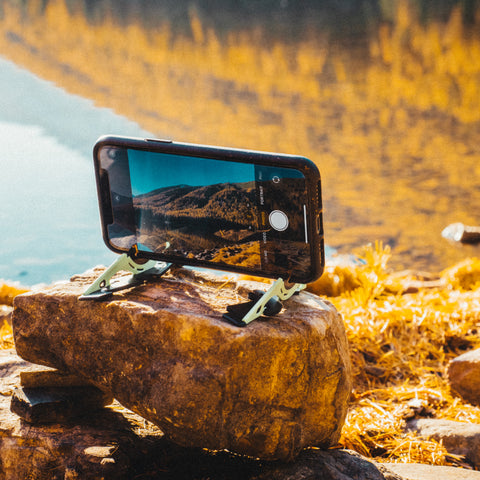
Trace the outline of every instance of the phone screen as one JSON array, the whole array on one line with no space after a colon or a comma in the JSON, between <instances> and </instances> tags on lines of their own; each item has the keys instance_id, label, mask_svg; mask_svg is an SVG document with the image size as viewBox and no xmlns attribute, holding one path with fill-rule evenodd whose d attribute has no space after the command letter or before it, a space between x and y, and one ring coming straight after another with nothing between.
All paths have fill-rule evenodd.
<instances>
[{"instance_id":1,"label":"phone screen","mask_svg":"<svg viewBox=\"0 0 480 480\"><path fill-rule=\"evenodd\" d=\"M133 149L108 145L99 151L100 167L108 176L112 214L107 221L108 240L115 248L126 251L134 247L136 251L149 254L177 263L247 271L258 275L309 278L312 268L307 223L307 192L305 175L297 169Z\"/></svg>"}]
</instances>

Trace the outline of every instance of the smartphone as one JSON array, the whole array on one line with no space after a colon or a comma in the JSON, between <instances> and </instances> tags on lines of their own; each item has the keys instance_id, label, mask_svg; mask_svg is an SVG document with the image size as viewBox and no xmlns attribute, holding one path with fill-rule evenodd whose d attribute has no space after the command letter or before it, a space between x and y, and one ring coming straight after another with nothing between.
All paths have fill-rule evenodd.
<instances>
[{"instance_id":1,"label":"smartphone","mask_svg":"<svg viewBox=\"0 0 480 480\"><path fill-rule=\"evenodd\" d=\"M304 157L280 154L180 143L164 140L103 136L94 146L94 160L103 236L106 244L114 252L131 254L139 258L150 259L182 265L216 269L269 278L278 278L297 283L307 283L316 280L322 273L324 265L324 250L320 174L314 163Z\"/></svg>"}]
</instances>

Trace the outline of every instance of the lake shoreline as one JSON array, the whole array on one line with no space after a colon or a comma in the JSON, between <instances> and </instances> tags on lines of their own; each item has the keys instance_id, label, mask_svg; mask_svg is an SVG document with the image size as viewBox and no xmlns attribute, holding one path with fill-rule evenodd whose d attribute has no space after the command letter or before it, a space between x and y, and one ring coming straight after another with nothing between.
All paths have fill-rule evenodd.
<instances>
[{"instance_id":1,"label":"lake shoreline","mask_svg":"<svg viewBox=\"0 0 480 480\"><path fill-rule=\"evenodd\" d=\"M459 9L445 8L427 20L406 1L398 1L398 8L384 13L362 33L361 56L347 44L314 28L273 43L263 41L263 32L240 28L223 32L193 9L182 31L166 19L155 30L147 30L137 23L123 23L100 15L95 21L79 9L69 9L62 0L50 0L45 10L28 12L9 7L0 23L0 44L4 55L71 93L90 99L98 106L106 106L135 121L153 135L181 141L298 154L311 158L318 166L322 176L326 242L344 255L376 238L391 246L396 254L392 262L404 268L441 270L462 259L465 253L441 239L441 231L450 223L476 224L479 197L471 194L479 188L480 148L477 140L480 130L477 51L480 40ZM99 133L125 133L122 128L113 130L97 124ZM347 16L341 25L348 28Z\"/></svg>"}]
</instances>

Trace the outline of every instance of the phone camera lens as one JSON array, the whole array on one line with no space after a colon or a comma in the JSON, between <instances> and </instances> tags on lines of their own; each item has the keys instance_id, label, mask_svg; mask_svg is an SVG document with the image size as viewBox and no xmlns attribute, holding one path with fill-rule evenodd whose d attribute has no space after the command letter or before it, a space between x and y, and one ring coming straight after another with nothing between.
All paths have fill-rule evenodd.
<instances>
[{"instance_id":1,"label":"phone camera lens","mask_svg":"<svg viewBox=\"0 0 480 480\"><path fill-rule=\"evenodd\" d=\"M107 154L110 159L115 160L117 153L117 149L115 148L108 148L107 150Z\"/></svg>"}]
</instances>

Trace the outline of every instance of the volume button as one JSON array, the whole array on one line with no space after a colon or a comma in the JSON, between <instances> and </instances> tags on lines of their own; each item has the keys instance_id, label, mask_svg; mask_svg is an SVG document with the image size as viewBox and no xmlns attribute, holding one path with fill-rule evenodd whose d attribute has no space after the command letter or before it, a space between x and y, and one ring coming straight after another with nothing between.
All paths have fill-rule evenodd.
<instances>
[{"instance_id":1,"label":"volume button","mask_svg":"<svg viewBox=\"0 0 480 480\"><path fill-rule=\"evenodd\" d=\"M173 143L173 140L169 139L155 139L147 138L144 140L148 142L159 143Z\"/></svg>"}]
</instances>

